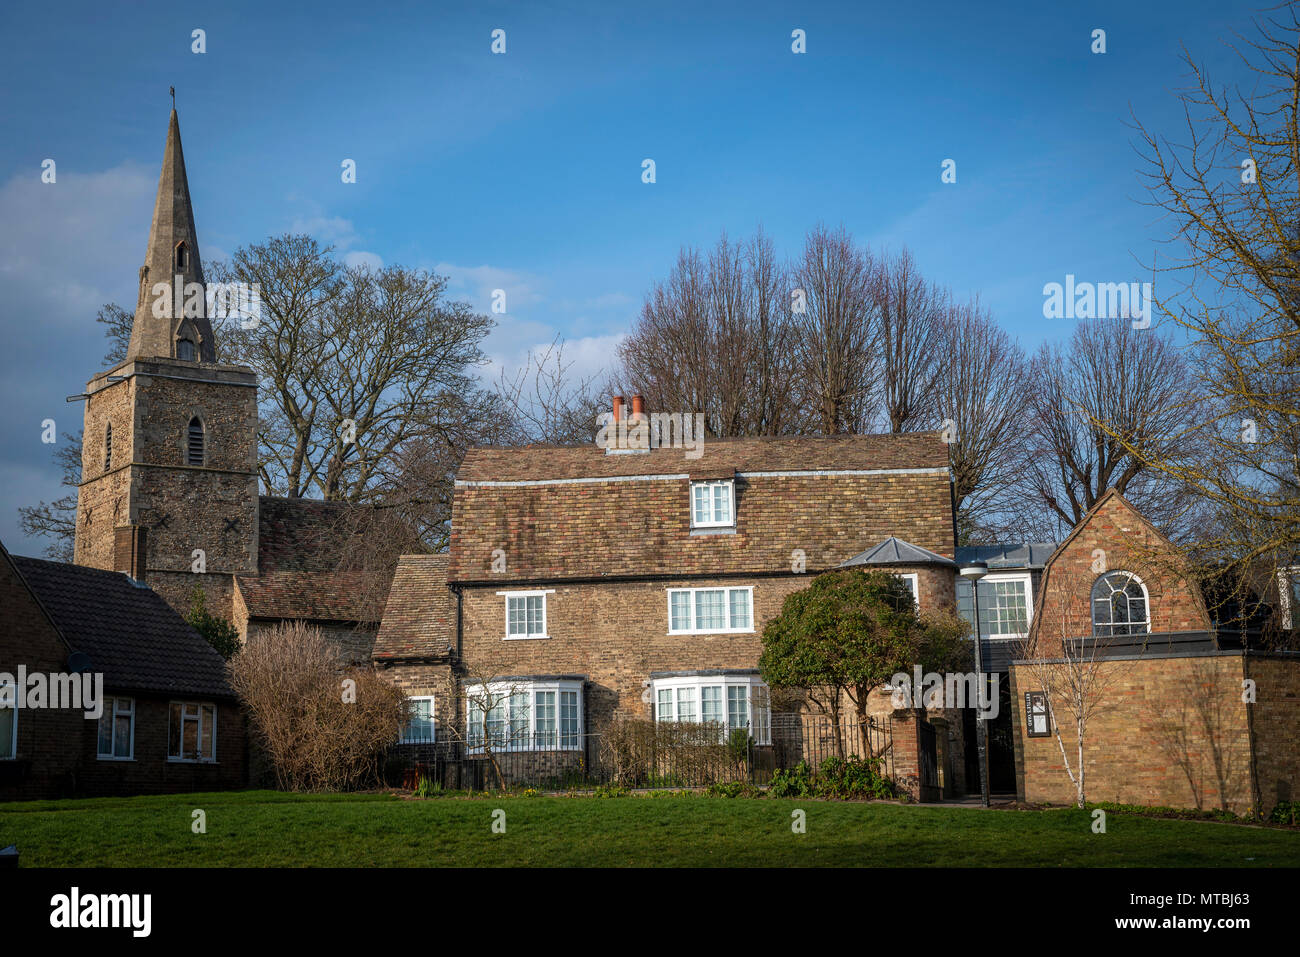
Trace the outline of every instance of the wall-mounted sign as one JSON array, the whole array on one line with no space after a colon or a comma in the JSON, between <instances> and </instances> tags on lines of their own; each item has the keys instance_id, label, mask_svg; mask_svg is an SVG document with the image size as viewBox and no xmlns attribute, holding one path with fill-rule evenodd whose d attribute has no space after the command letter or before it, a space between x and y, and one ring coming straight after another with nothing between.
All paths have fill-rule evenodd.
<instances>
[{"instance_id":1,"label":"wall-mounted sign","mask_svg":"<svg viewBox=\"0 0 1300 957\"><path fill-rule=\"evenodd\" d=\"M1047 698L1046 693L1041 691L1025 692L1025 711L1027 735L1031 737L1041 737L1048 736L1050 732Z\"/></svg>"}]
</instances>

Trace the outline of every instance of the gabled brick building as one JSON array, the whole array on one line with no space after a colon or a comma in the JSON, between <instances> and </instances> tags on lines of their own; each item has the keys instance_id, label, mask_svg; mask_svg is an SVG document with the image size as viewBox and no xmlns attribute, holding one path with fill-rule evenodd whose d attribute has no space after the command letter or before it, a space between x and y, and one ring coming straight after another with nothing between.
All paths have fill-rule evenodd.
<instances>
[{"instance_id":1,"label":"gabled brick building","mask_svg":"<svg viewBox=\"0 0 1300 957\"><path fill-rule=\"evenodd\" d=\"M1092 715L1087 720L1085 744L1086 790L1089 800L1149 805L1270 811L1278 802L1295 800L1300 792L1300 654L1244 648L1239 628L1219 628L1180 552L1114 489L1105 494L1053 554L1042 572L1028 645L1010 667L1018 795L1029 802L1070 803L1076 795L1053 730L1057 726L1076 775L1074 715L1065 696L1057 696L1048 710L1044 683L1067 671L1087 676Z\"/></svg>"},{"instance_id":2,"label":"gabled brick building","mask_svg":"<svg viewBox=\"0 0 1300 957\"><path fill-rule=\"evenodd\" d=\"M157 594L124 574L10 555L0 544L0 602L5 626L0 629L0 672L16 694L26 692L17 675L103 675L102 717L88 719L82 707L53 707L50 699L35 707L0 707L0 800L210 790L244 786L247 752L244 719L227 680L223 658Z\"/></svg>"}]
</instances>

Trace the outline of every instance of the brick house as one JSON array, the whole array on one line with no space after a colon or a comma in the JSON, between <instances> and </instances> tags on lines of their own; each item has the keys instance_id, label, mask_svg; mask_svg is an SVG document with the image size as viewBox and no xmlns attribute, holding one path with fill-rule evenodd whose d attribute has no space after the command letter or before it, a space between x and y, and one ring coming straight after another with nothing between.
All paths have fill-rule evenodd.
<instances>
[{"instance_id":1,"label":"brick house","mask_svg":"<svg viewBox=\"0 0 1300 957\"><path fill-rule=\"evenodd\" d=\"M0 544L0 602L6 626L0 630L0 679L22 694L19 675L99 674L103 676L102 715L88 718L83 707L0 707L0 800L214 790L244 786L247 753L244 719L225 677L225 661L156 593L125 574L10 555Z\"/></svg>"},{"instance_id":2,"label":"brick house","mask_svg":"<svg viewBox=\"0 0 1300 957\"><path fill-rule=\"evenodd\" d=\"M946 446L937 432L896 435L709 440L696 460L673 448L610 452L598 447L473 448L456 476L450 550L445 556L404 556L394 579L375 647L376 667L413 696L418 719L408 744L456 739L470 745L483 716L470 721L470 701L486 700L503 726L517 722L552 751L557 737L578 751L584 735L603 732L617 715L661 720L704 721L748 728L760 747L770 742L772 703L757 670L763 626L811 576L849 563L887 566L910 583L923 611L954 605L954 512Z\"/></svg>"},{"instance_id":3,"label":"brick house","mask_svg":"<svg viewBox=\"0 0 1300 957\"><path fill-rule=\"evenodd\" d=\"M86 385L81 480L78 488L74 562L96 568L126 572L132 551L141 552L143 578L178 611L188 612L196 586L204 591L209 609L233 621L244 638L283 620L307 620L335 639L350 662L369 660L387 582L349 569L343 547L354 530L354 506L259 495L257 376L251 368L219 363L207 296L197 293L181 312L157 309L156 285L184 286L186 296L206 290L176 111L171 111L158 189L126 357L113 368L94 374Z\"/></svg>"},{"instance_id":4,"label":"brick house","mask_svg":"<svg viewBox=\"0 0 1300 957\"><path fill-rule=\"evenodd\" d=\"M1088 799L1134 804L1270 811L1278 802L1294 800L1300 779L1300 655L1294 652L1268 652L1248 647L1239 628L1220 627L1177 549L1114 489L1106 493L1051 556L1042 571L1028 644L1009 668L1015 749L1016 789L1022 801L1068 803L1076 798L1046 706L1044 684L1063 669L1093 676L1095 712L1086 725L1085 766ZM1067 753L1074 755L1073 717L1064 696L1051 702Z\"/></svg>"}]
</instances>

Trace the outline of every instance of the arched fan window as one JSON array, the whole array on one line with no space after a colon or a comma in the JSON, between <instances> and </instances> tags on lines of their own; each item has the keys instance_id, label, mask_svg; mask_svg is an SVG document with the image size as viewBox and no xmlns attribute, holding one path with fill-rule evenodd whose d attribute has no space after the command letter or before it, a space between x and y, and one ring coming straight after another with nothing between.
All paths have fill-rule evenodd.
<instances>
[{"instance_id":1,"label":"arched fan window","mask_svg":"<svg viewBox=\"0 0 1300 957\"><path fill-rule=\"evenodd\" d=\"M105 427L104 454L104 470L108 472L111 468L112 458L112 433L111 422Z\"/></svg>"},{"instance_id":2,"label":"arched fan window","mask_svg":"<svg viewBox=\"0 0 1300 957\"><path fill-rule=\"evenodd\" d=\"M1146 589L1141 580L1128 571L1112 571L1098 578L1092 589L1093 634L1097 637L1108 637L1146 634L1150 630L1148 597Z\"/></svg>"},{"instance_id":3,"label":"arched fan window","mask_svg":"<svg viewBox=\"0 0 1300 957\"><path fill-rule=\"evenodd\" d=\"M187 464L193 466L202 466L204 462L205 443L204 428L198 416L191 418L188 428L187 447Z\"/></svg>"}]
</instances>

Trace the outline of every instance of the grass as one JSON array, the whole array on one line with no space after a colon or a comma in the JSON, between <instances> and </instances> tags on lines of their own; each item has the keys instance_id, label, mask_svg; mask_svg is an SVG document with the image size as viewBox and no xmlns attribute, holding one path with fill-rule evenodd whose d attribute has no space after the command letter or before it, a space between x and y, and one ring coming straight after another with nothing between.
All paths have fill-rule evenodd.
<instances>
[{"instance_id":1,"label":"grass","mask_svg":"<svg viewBox=\"0 0 1300 957\"><path fill-rule=\"evenodd\" d=\"M488 796L407 800L388 794L302 795L254 791L0 805L0 847L16 842L23 866L714 866L1160 866L1165 867L1300 866L1300 832L1108 813L1107 834L1093 834L1091 813L1077 810L1009 811L830 802L806 799L733 799L686 796L616 798ZM805 810L807 834L791 833L791 811ZM206 811L206 834L191 833L192 810ZM491 832L493 810L505 810L506 834Z\"/></svg>"}]
</instances>

